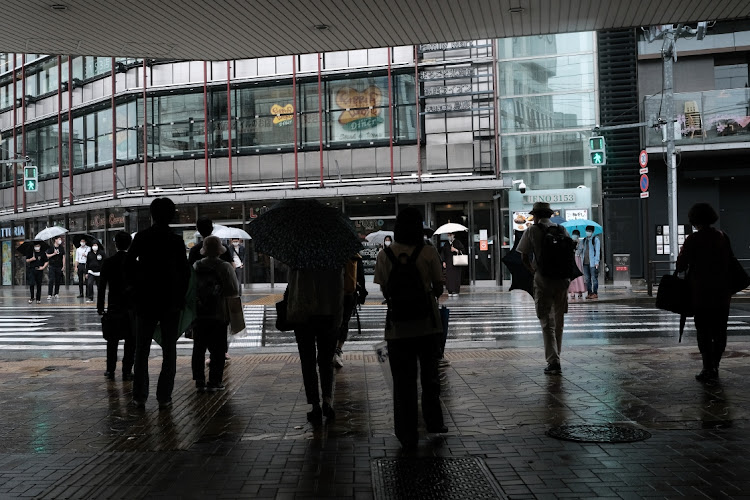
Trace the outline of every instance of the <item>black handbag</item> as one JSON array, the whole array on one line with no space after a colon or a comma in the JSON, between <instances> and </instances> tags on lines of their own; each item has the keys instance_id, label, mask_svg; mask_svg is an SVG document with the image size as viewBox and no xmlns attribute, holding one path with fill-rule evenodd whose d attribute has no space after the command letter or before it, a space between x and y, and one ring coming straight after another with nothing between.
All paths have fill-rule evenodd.
<instances>
[{"instance_id":1,"label":"black handbag","mask_svg":"<svg viewBox=\"0 0 750 500\"><path fill-rule=\"evenodd\" d=\"M131 323L129 314L127 311L117 312L112 312L108 311L102 315L101 319L103 336L105 340L120 340L125 339L132 335Z\"/></svg>"},{"instance_id":2,"label":"black handbag","mask_svg":"<svg viewBox=\"0 0 750 500\"><path fill-rule=\"evenodd\" d=\"M288 291L285 291L283 299L275 304L276 310L276 320L275 325L277 330L282 331L289 331L294 329L294 325L290 323L287 318L288 300Z\"/></svg>"},{"instance_id":3,"label":"black handbag","mask_svg":"<svg viewBox=\"0 0 750 500\"><path fill-rule=\"evenodd\" d=\"M657 293L656 304L657 308L675 313L680 314L679 337L678 342L681 342L686 321L687 316L693 316L691 292L687 280L679 277L677 271L672 274L667 274L662 277L659 284Z\"/></svg>"}]
</instances>

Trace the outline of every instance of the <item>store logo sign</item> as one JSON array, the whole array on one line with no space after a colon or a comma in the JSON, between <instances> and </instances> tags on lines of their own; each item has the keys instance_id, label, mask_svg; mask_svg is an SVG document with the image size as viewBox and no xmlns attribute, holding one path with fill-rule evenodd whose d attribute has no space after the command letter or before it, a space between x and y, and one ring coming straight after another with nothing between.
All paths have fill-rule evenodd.
<instances>
[{"instance_id":1,"label":"store logo sign","mask_svg":"<svg viewBox=\"0 0 750 500\"><path fill-rule=\"evenodd\" d=\"M350 87L343 87L338 90L335 97L337 105L345 110L339 116L338 121L345 130L352 131L362 130L375 127L384 121L380 114L380 107L384 98L381 89L376 86L371 86L363 91L358 91Z\"/></svg>"},{"instance_id":2,"label":"store logo sign","mask_svg":"<svg viewBox=\"0 0 750 500\"><path fill-rule=\"evenodd\" d=\"M537 202L556 203L576 203L576 195L572 193L567 194L553 194L531 195L524 196L523 200L525 204L532 204Z\"/></svg>"},{"instance_id":3,"label":"store logo sign","mask_svg":"<svg viewBox=\"0 0 750 500\"><path fill-rule=\"evenodd\" d=\"M274 115L273 122L274 125L282 126L286 126L291 125L293 118L294 112L294 108L292 104L288 104L284 106L278 104L274 104L271 108L270 113Z\"/></svg>"},{"instance_id":4,"label":"store logo sign","mask_svg":"<svg viewBox=\"0 0 750 500\"><path fill-rule=\"evenodd\" d=\"M8 227L0 228L0 237L5 238L10 238L11 236L16 237L25 237L25 231L23 226L15 226L12 228Z\"/></svg>"}]
</instances>

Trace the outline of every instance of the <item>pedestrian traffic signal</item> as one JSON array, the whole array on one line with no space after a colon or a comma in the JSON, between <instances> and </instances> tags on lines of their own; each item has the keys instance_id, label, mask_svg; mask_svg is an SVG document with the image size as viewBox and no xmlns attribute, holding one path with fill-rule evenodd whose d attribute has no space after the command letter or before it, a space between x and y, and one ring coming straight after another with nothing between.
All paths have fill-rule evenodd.
<instances>
[{"instance_id":1,"label":"pedestrian traffic signal","mask_svg":"<svg viewBox=\"0 0 750 500\"><path fill-rule=\"evenodd\" d=\"M605 140L603 136L595 136L589 138L590 161L591 165L597 166L601 166L606 165L606 153L605 149L606 145Z\"/></svg>"},{"instance_id":2,"label":"pedestrian traffic signal","mask_svg":"<svg viewBox=\"0 0 750 500\"><path fill-rule=\"evenodd\" d=\"M35 166L24 166L24 174L23 183L25 192L38 192L38 168Z\"/></svg>"}]
</instances>

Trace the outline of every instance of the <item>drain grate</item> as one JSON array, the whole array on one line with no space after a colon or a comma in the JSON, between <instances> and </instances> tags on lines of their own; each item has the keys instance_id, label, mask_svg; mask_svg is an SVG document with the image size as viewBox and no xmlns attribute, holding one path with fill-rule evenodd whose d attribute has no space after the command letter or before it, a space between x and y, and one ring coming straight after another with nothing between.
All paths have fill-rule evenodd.
<instances>
[{"instance_id":1,"label":"drain grate","mask_svg":"<svg viewBox=\"0 0 750 500\"><path fill-rule=\"evenodd\" d=\"M489 499L506 498L498 484L483 461L476 457L447 458L429 457L427 458L383 458L374 460L372 464L372 473L375 499Z\"/></svg>"},{"instance_id":2,"label":"drain grate","mask_svg":"<svg viewBox=\"0 0 750 500\"><path fill-rule=\"evenodd\" d=\"M644 430L636 428L607 424L593 425L565 425L552 428L547 431L548 436L558 439L571 441L593 443L624 443L640 441L650 438L651 434Z\"/></svg>"}]
</instances>

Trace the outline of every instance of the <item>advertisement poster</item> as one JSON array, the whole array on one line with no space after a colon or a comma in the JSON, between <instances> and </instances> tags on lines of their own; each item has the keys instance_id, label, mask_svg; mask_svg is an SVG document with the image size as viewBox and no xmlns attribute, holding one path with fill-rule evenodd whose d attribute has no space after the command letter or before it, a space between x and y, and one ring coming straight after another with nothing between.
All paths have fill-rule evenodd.
<instances>
[{"instance_id":1,"label":"advertisement poster","mask_svg":"<svg viewBox=\"0 0 750 500\"><path fill-rule=\"evenodd\" d=\"M588 219L588 209L565 209L565 219L569 221L570 220L581 220Z\"/></svg>"},{"instance_id":2,"label":"advertisement poster","mask_svg":"<svg viewBox=\"0 0 750 500\"><path fill-rule=\"evenodd\" d=\"M11 241L3 241L1 250L2 256L2 285L12 285L12 245Z\"/></svg>"},{"instance_id":3,"label":"advertisement poster","mask_svg":"<svg viewBox=\"0 0 750 500\"><path fill-rule=\"evenodd\" d=\"M188 252L196 243L196 232L195 228L190 230L183 230L182 232L183 240Z\"/></svg>"},{"instance_id":4,"label":"advertisement poster","mask_svg":"<svg viewBox=\"0 0 750 500\"><path fill-rule=\"evenodd\" d=\"M512 226L514 230L521 231L525 231L529 227L533 225L534 216L530 214L526 211L517 211L513 213L512 222Z\"/></svg>"},{"instance_id":5,"label":"advertisement poster","mask_svg":"<svg viewBox=\"0 0 750 500\"><path fill-rule=\"evenodd\" d=\"M345 84L334 90L335 106L341 110L332 113L334 119L332 125L332 140L341 142L346 141L356 141L382 139L388 137L386 126L387 91L374 84L362 89L353 88L350 84Z\"/></svg>"}]
</instances>

